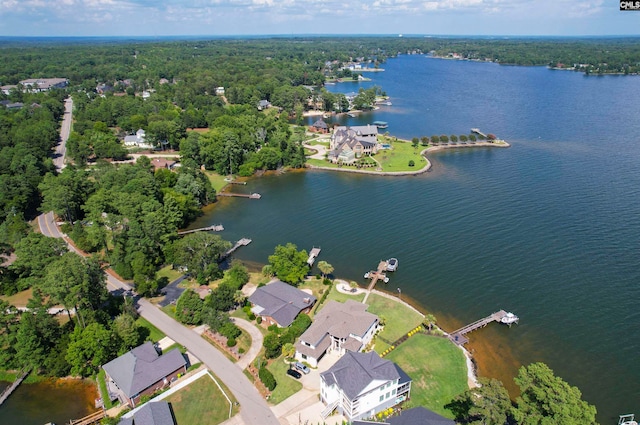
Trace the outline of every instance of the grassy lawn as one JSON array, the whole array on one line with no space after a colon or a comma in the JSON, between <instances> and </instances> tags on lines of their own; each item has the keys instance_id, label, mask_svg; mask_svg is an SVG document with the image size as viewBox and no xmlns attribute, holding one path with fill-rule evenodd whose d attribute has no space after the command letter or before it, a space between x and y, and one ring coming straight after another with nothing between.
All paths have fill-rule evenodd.
<instances>
[{"instance_id":1,"label":"grassy lawn","mask_svg":"<svg viewBox=\"0 0 640 425\"><path fill-rule=\"evenodd\" d=\"M327 300L334 300L343 303L350 299L361 303L365 296L365 293L357 294L346 294L339 291L334 287L331 292L327 297Z\"/></svg>"},{"instance_id":2,"label":"grassy lawn","mask_svg":"<svg viewBox=\"0 0 640 425\"><path fill-rule=\"evenodd\" d=\"M104 406L107 410L114 406L109 398L108 393L106 382L105 380L106 378L104 369L100 368L99 372L96 378L98 385L100 389L100 394L106 396L103 399Z\"/></svg>"},{"instance_id":3,"label":"grassy lawn","mask_svg":"<svg viewBox=\"0 0 640 425\"><path fill-rule=\"evenodd\" d=\"M292 395L302 389L302 384L297 380L286 374L286 370L288 369L289 365L285 363L282 356L273 361L267 368L274 375L277 385L272 394L269 400L269 403L276 405Z\"/></svg>"},{"instance_id":4,"label":"grassy lawn","mask_svg":"<svg viewBox=\"0 0 640 425\"><path fill-rule=\"evenodd\" d=\"M169 283L172 282L184 274L180 271L173 269L172 265L168 265L158 270L157 275L158 278L165 277L167 277Z\"/></svg>"},{"instance_id":5,"label":"grassy lawn","mask_svg":"<svg viewBox=\"0 0 640 425\"><path fill-rule=\"evenodd\" d=\"M420 324L423 319L420 314L408 308L395 300L391 299L372 293L367 300L369 307L367 311L384 318L386 324L380 335L381 336L392 343ZM379 348L377 342L376 344L376 352Z\"/></svg>"},{"instance_id":6,"label":"grassy lawn","mask_svg":"<svg viewBox=\"0 0 640 425\"><path fill-rule=\"evenodd\" d=\"M388 150L380 150L374 157L381 165L384 171L390 172L397 171L412 171L420 169L426 165L426 159L419 154L425 147L419 146L415 149L409 142L391 141L392 149ZM414 161L415 165L412 167L408 166L410 160Z\"/></svg>"},{"instance_id":7,"label":"grassy lawn","mask_svg":"<svg viewBox=\"0 0 640 425\"><path fill-rule=\"evenodd\" d=\"M176 307L174 304L171 304L164 307L161 307L161 309L164 313L168 315L175 320L177 320L175 315L175 311Z\"/></svg>"},{"instance_id":8,"label":"grassy lawn","mask_svg":"<svg viewBox=\"0 0 640 425\"><path fill-rule=\"evenodd\" d=\"M136 324L149 330L149 338L153 343L157 342L166 336L166 335L145 319L139 316L136 320Z\"/></svg>"},{"instance_id":9,"label":"grassy lawn","mask_svg":"<svg viewBox=\"0 0 640 425\"><path fill-rule=\"evenodd\" d=\"M29 289L22 291L10 296L3 296L5 295L0 296L0 299L6 301L10 304L18 307L22 307L27 305L28 300L32 297L33 293L32 289L30 287Z\"/></svg>"},{"instance_id":10,"label":"grassy lawn","mask_svg":"<svg viewBox=\"0 0 640 425\"><path fill-rule=\"evenodd\" d=\"M226 176L222 176L212 171L205 171L205 173L209 179L211 183L213 188L218 192L225 186L226 186L227 182L224 180Z\"/></svg>"},{"instance_id":11,"label":"grassy lawn","mask_svg":"<svg viewBox=\"0 0 640 425\"><path fill-rule=\"evenodd\" d=\"M398 364L413 380L411 388L410 407L424 406L444 416L452 418L452 413L443 407L454 397L467 389L467 374L465 358L461 350L445 338L416 334L386 356L386 358Z\"/></svg>"},{"instance_id":12,"label":"grassy lawn","mask_svg":"<svg viewBox=\"0 0 640 425\"><path fill-rule=\"evenodd\" d=\"M229 403L213 380L207 376L204 376L166 399L172 406L176 419L177 423L183 424L216 425L225 421L229 418ZM225 388L225 392L233 404L235 401L230 391ZM232 411L232 416L238 412L238 408L234 407Z\"/></svg>"},{"instance_id":13,"label":"grassy lawn","mask_svg":"<svg viewBox=\"0 0 640 425\"><path fill-rule=\"evenodd\" d=\"M329 286L322 283L322 279L313 278L305 281L298 287L302 290L305 289L311 289L312 293L318 300L322 297L323 293L329 289ZM335 288L330 291L334 292Z\"/></svg>"}]
</instances>

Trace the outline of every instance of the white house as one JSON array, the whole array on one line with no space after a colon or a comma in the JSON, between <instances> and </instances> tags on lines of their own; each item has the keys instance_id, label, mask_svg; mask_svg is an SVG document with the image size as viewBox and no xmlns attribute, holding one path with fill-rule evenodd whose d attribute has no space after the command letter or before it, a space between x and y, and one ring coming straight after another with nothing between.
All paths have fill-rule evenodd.
<instances>
[{"instance_id":1,"label":"white house","mask_svg":"<svg viewBox=\"0 0 640 425\"><path fill-rule=\"evenodd\" d=\"M365 418L371 418L377 413L402 402L410 396L411 378L398 366L392 362L381 358L376 352L360 353L348 352L329 369L320 375L321 383L321 401L327 406L322 413L324 418L336 409L350 422Z\"/></svg>"},{"instance_id":2,"label":"white house","mask_svg":"<svg viewBox=\"0 0 640 425\"><path fill-rule=\"evenodd\" d=\"M319 360L329 351L342 355L349 351L355 352L362 351L372 339L378 329L379 318L375 315L366 311L368 305L351 300L341 303L331 300L317 313L311 326L300 336L299 340L295 345L296 350L295 359L309 363L312 367L317 367Z\"/></svg>"},{"instance_id":3,"label":"white house","mask_svg":"<svg viewBox=\"0 0 640 425\"><path fill-rule=\"evenodd\" d=\"M216 95L219 96L224 96L225 94L225 88L221 86L220 87L216 87L215 92Z\"/></svg>"},{"instance_id":4,"label":"white house","mask_svg":"<svg viewBox=\"0 0 640 425\"><path fill-rule=\"evenodd\" d=\"M135 135L129 135L125 136L124 141L124 147L137 147L141 148L150 149L154 147L145 141L145 137L146 135L144 129L139 129Z\"/></svg>"}]
</instances>

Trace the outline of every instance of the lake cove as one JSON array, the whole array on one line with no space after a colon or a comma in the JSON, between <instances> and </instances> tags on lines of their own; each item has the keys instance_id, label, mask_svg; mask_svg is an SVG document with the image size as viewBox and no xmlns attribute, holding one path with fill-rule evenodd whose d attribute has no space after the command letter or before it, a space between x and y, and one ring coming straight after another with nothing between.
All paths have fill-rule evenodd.
<instances>
[{"instance_id":1,"label":"lake cove","mask_svg":"<svg viewBox=\"0 0 640 425\"><path fill-rule=\"evenodd\" d=\"M491 131L511 143L511 149L460 149L429 154L432 171L415 176L387 177L310 170L250 179L245 190L262 194L259 200L223 198L193 224L192 228L222 223L225 228L222 237L233 242L247 236L254 241L234 255L254 265L264 264L276 245L294 242L300 249L323 248L319 259L333 264L336 275L366 285L362 276L382 259L396 257L402 263L385 288L390 292L400 291L437 317L439 325L449 332L503 308L520 316L520 325L509 327L493 325L471 333L468 348L475 357L480 375L500 378L515 395L512 379L520 365L543 360L564 380L579 387L587 401L597 406L600 423L614 422L621 413L640 412L640 368L637 363L640 341L628 336L637 334L640 270L637 266L640 221L640 153L635 142L639 133L640 86L636 77L593 77L532 67L503 67L496 64L441 60L415 55L389 60L371 83L348 83L327 87L331 90L357 91L358 85L378 84L386 91L394 105L353 118L341 117L342 124L361 125L378 120L389 123L388 133L403 139L441 134L464 134L473 126Z\"/></svg>"}]
</instances>

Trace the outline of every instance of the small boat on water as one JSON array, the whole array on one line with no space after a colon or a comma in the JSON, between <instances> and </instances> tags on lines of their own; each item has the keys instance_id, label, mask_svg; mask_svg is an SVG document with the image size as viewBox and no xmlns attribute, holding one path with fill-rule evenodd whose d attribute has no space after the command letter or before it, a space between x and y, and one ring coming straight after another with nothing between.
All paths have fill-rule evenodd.
<instances>
[{"instance_id":1,"label":"small boat on water","mask_svg":"<svg viewBox=\"0 0 640 425\"><path fill-rule=\"evenodd\" d=\"M385 284L389 282L390 279L389 278L385 276L383 279L383 281Z\"/></svg>"},{"instance_id":2,"label":"small boat on water","mask_svg":"<svg viewBox=\"0 0 640 425\"><path fill-rule=\"evenodd\" d=\"M388 128L388 123L383 121L374 121L373 124L374 125L380 129Z\"/></svg>"},{"instance_id":3,"label":"small boat on water","mask_svg":"<svg viewBox=\"0 0 640 425\"><path fill-rule=\"evenodd\" d=\"M391 259L387 260L387 271L392 272L396 270L398 266L398 260L395 258L389 258Z\"/></svg>"},{"instance_id":4,"label":"small boat on water","mask_svg":"<svg viewBox=\"0 0 640 425\"><path fill-rule=\"evenodd\" d=\"M370 272L366 272L364 275L364 278L367 279L370 277Z\"/></svg>"},{"instance_id":5,"label":"small boat on water","mask_svg":"<svg viewBox=\"0 0 640 425\"><path fill-rule=\"evenodd\" d=\"M624 415L620 415L619 417L619 421L618 425L638 425L638 423L635 419L634 414L626 414Z\"/></svg>"},{"instance_id":6,"label":"small boat on water","mask_svg":"<svg viewBox=\"0 0 640 425\"><path fill-rule=\"evenodd\" d=\"M508 312L500 319L501 323L505 324L510 325L514 323L518 323L519 319L516 315L510 312Z\"/></svg>"}]
</instances>

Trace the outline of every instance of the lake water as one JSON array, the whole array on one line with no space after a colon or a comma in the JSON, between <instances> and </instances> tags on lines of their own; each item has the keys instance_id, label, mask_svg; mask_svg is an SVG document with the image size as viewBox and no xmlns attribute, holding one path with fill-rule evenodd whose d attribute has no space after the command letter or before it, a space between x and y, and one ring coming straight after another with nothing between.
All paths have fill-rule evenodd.
<instances>
[{"instance_id":1,"label":"lake water","mask_svg":"<svg viewBox=\"0 0 640 425\"><path fill-rule=\"evenodd\" d=\"M239 250L237 256L248 263L264 264L276 245L292 242L303 248L322 247L320 258L335 266L334 275L364 284L363 273L375 267L379 260L397 256L400 266L385 289L411 299L424 310L435 314L441 327L449 331L503 308L520 316L520 325L509 327L493 324L471 334L469 348L477 359L480 375L500 378L515 395L512 379L520 365L545 361L559 376L582 390L585 399L597 406L601 424L616 423L619 413L640 413L640 260L640 77L596 77L532 67L508 67L495 64L440 60L417 55L388 60L385 72L366 74L376 80L369 83L346 83L327 87L333 91L347 92L377 84L386 91L394 105L342 122L364 124L379 120L389 122L389 134L408 139L436 134L468 134L472 126L510 141L511 149L483 148L440 152L431 156L433 171L414 177L380 177L316 171L290 172L251 180L247 186L233 189L262 193L260 201L228 197L206 211L193 227L222 222L226 230L221 235L228 240L250 237L254 243Z\"/></svg>"}]
</instances>

